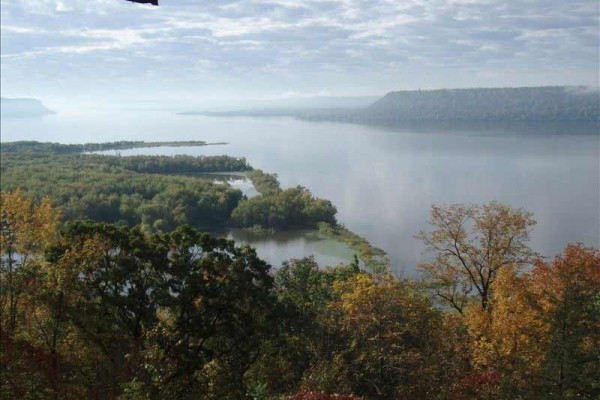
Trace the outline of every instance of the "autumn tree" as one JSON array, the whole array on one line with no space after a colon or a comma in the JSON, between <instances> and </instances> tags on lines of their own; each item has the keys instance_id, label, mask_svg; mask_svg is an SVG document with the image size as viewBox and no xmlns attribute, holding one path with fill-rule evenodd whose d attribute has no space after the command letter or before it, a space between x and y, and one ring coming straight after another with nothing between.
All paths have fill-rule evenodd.
<instances>
[{"instance_id":1,"label":"autumn tree","mask_svg":"<svg viewBox=\"0 0 600 400\"><path fill-rule=\"evenodd\" d=\"M548 343L547 337L548 327L532 304L532 295L530 291L531 277L527 274L517 274L513 268L502 268L496 277L488 308L484 311L476 302L467 307L464 320L468 328L471 339L470 351L472 356L473 373L471 377L479 377L478 388L488 398L501 392L514 398L537 377L544 360L544 350Z\"/></svg>"},{"instance_id":2,"label":"autumn tree","mask_svg":"<svg viewBox=\"0 0 600 400\"><path fill-rule=\"evenodd\" d=\"M547 326L545 353L541 373L531 390L538 398L551 399L567 399L571 398L596 399L600 397L600 324L600 251L577 244L567 246L562 255L557 256L551 262L538 261L531 274L531 285L530 289L532 305L538 314L538 319Z\"/></svg>"},{"instance_id":3,"label":"autumn tree","mask_svg":"<svg viewBox=\"0 0 600 400\"><path fill-rule=\"evenodd\" d=\"M425 243L425 249L434 256L432 261L421 264L420 269L436 294L447 304L462 314L466 306L473 297L477 298L482 310L488 309L493 283L501 269L508 267L518 270L533 261L535 254L527 245L531 228L535 223L530 212L494 202L481 205L465 205L457 204L446 206L432 206L429 223L433 229L428 232L422 231L415 237Z\"/></svg>"},{"instance_id":4,"label":"autumn tree","mask_svg":"<svg viewBox=\"0 0 600 400\"><path fill-rule=\"evenodd\" d=\"M49 376L40 365L46 365L50 358L47 348L41 343L32 343L27 340L35 330L37 308L30 301L30 295L35 289L35 278L43 264L44 251L55 241L60 214L53 208L49 198L44 198L38 204L26 197L18 189L13 192L1 192L0 197L0 335L2 342L0 346L0 393L3 397L24 398L41 390L42 383Z\"/></svg>"},{"instance_id":5,"label":"autumn tree","mask_svg":"<svg viewBox=\"0 0 600 400\"><path fill-rule=\"evenodd\" d=\"M80 251L71 251L59 260L53 258L54 245L46 250L46 258L32 269L28 276L28 285L22 296L27 315L19 329L18 339L41 351L44 357L38 360L37 368L42 374L45 395L53 399L77 399L85 396L85 386L90 384L89 372L95 369L94 360L101 356L93 344L89 343L73 323L72 316L86 311L78 308L83 291L80 284L82 265L88 265L101 256L102 243L91 238Z\"/></svg>"},{"instance_id":6,"label":"autumn tree","mask_svg":"<svg viewBox=\"0 0 600 400\"><path fill-rule=\"evenodd\" d=\"M539 259L532 270L517 274L513 268L502 268L495 280L488 310L483 310L474 304L467 308L465 320L473 339L472 351L474 368L483 376L496 376L496 398L564 399L573 398L594 399L600 394L600 386L597 378L600 374L600 256L598 250L577 245L568 245L563 254L548 262Z\"/></svg>"},{"instance_id":7,"label":"autumn tree","mask_svg":"<svg viewBox=\"0 0 600 400\"><path fill-rule=\"evenodd\" d=\"M0 314L3 330L13 332L16 327L19 303L25 281L24 277L27 273L28 267L37 262L43 255L44 250L56 237L58 223L60 219L60 215L52 206L50 199L46 197L38 204L34 204L32 200L22 195L21 191L18 189L13 192L1 192L0 197L0 285Z\"/></svg>"},{"instance_id":8,"label":"autumn tree","mask_svg":"<svg viewBox=\"0 0 600 400\"><path fill-rule=\"evenodd\" d=\"M334 289L340 299L331 305L339 315L340 339L346 341L347 347L341 350L342 359L347 365L347 375L344 379L349 383L353 393L375 399L433 399L436 389L429 386L427 381L437 375L434 368L429 368L438 364L433 360L438 350L433 332L442 326L438 313L431 305L426 296L411 285L388 275L379 276L362 273L347 280L334 283ZM440 382L440 389L444 385Z\"/></svg>"}]
</instances>

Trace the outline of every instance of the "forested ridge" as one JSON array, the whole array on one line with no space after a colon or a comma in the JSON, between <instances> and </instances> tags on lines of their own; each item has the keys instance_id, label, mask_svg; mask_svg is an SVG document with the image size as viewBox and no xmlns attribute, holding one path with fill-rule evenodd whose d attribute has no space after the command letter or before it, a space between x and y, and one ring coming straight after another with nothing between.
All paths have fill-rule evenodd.
<instances>
[{"instance_id":1,"label":"forested ridge","mask_svg":"<svg viewBox=\"0 0 600 400\"><path fill-rule=\"evenodd\" d=\"M429 124L444 123L442 128L449 129L448 123L458 124L455 128L463 128L470 129L472 124L483 123L507 123L507 128L521 130L531 130L532 126L520 127L519 122L553 123L549 126L542 126L541 132L546 133L556 129L556 123L561 122L567 125L577 122L595 125L600 119L600 92L596 88L560 86L540 87L486 88L392 91L366 107L337 109L333 108L277 109L259 110L261 109L218 112L189 112L181 114L188 115L275 117L287 116L310 121L329 121L402 127L425 127ZM487 127L483 124L479 129Z\"/></svg>"},{"instance_id":2,"label":"forested ridge","mask_svg":"<svg viewBox=\"0 0 600 400\"><path fill-rule=\"evenodd\" d=\"M10 98L0 97L0 116L3 118L19 118L38 117L56 113L44 106L40 100L29 98Z\"/></svg>"},{"instance_id":3,"label":"forested ridge","mask_svg":"<svg viewBox=\"0 0 600 400\"><path fill-rule=\"evenodd\" d=\"M556 86L552 87L492 88L403 91L390 92L357 115L356 119L368 122L396 123L406 121L598 121L600 117L600 92L589 88Z\"/></svg>"},{"instance_id":4,"label":"forested ridge","mask_svg":"<svg viewBox=\"0 0 600 400\"><path fill-rule=\"evenodd\" d=\"M421 266L422 279L399 279L389 274L362 272L356 262L331 268L317 265L312 258L289 260L276 270L261 260L252 248L207 235L185 225L163 232L89 221L64 222L48 196L34 202L19 190L2 192L0 208L0 306L1 332L0 395L2 399L253 399L257 400L460 399L598 399L600 388L600 251L580 245L569 245L559 257L543 259L528 247L529 235L535 223L530 212L501 204L433 206L428 229L418 235L432 254L431 261Z\"/></svg>"}]
</instances>

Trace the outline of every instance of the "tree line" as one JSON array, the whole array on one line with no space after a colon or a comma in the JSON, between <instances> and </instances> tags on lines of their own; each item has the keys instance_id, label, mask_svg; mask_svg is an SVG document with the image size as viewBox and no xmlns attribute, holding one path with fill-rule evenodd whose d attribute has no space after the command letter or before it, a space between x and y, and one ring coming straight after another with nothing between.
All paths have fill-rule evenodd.
<instances>
[{"instance_id":1,"label":"tree line","mask_svg":"<svg viewBox=\"0 0 600 400\"><path fill-rule=\"evenodd\" d=\"M282 190L276 174L268 174L260 170L253 170L248 175L259 195L251 198L242 200L232 213L232 220L241 227L271 227L280 229L294 227L302 227L315 228L321 223L336 224L335 215L338 209L328 200L313 197L309 190L301 186L290 188Z\"/></svg>"},{"instance_id":2,"label":"tree line","mask_svg":"<svg viewBox=\"0 0 600 400\"><path fill-rule=\"evenodd\" d=\"M173 146L177 147L186 146L202 146L208 144L203 141L183 141L161 142L129 141L122 141L99 143L71 144L65 144L48 142L28 141L17 141L15 142L5 142L0 145L0 151L3 153L35 153L74 154L113 150L122 150L139 148Z\"/></svg>"},{"instance_id":3,"label":"tree line","mask_svg":"<svg viewBox=\"0 0 600 400\"><path fill-rule=\"evenodd\" d=\"M293 400L346 399L596 399L600 394L600 251L577 244L567 246L562 255L544 260L527 246L534 219L529 212L501 204L432 206L429 229L417 235L431 251L431 261L420 266L424 273L421 279L399 279L389 274L361 271L357 262L333 267L318 266L312 258L289 260L275 270L260 259L252 248L208 235L183 225L169 232L150 232L141 228L86 221L61 222L60 213L47 197L35 201L20 191L2 192L0 228L1 271L0 310L2 337L0 376L1 399L288 399Z\"/></svg>"}]
</instances>

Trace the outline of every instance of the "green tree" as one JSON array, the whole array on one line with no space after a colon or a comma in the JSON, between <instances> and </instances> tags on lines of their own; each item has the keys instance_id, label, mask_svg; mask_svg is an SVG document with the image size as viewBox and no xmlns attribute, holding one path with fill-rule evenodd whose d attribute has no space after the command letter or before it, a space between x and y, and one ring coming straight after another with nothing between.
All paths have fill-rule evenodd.
<instances>
[{"instance_id":1,"label":"green tree","mask_svg":"<svg viewBox=\"0 0 600 400\"><path fill-rule=\"evenodd\" d=\"M337 351L340 345L338 328L331 317L330 304L336 297L333 288L334 282L349 279L358 272L351 266L340 266L333 268L320 268L313 257L288 260L275 272L275 292L278 298L277 326L273 328L275 335L268 341L263 342L263 353L252 370L252 378L257 386L264 385L272 396L295 392L301 387L317 390L334 390L335 383L328 381L333 375L330 371L323 371L330 356Z\"/></svg>"},{"instance_id":2,"label":"green tree","mask_svg":"<svg viewBox=\"0 0 600 400\"><path fill-rule=\"evenodd\" d=\"M269 268L249 246L235 247L233 242L215 238L184 226L170 233L147 234L142 229L86 222L72 222L64 229L62 243L53 247L48 253L48 267L39 274L38 290L29 297L36 308L37 327L28 337L29 342L45 345L56 353L56 370L76 376L78 388L86 388L87 395L110 399L118 396L183 399L192 398L243 398L246 392L246 373L257 357L260 342L269 338L272 313L277 301L272 293L272 278L268 272ZM87 353L80 355L67 347L76 344ZM67 394L65 390L56 390L51 381L48 386L53 393Z\"/></svg>"}]
</instances>

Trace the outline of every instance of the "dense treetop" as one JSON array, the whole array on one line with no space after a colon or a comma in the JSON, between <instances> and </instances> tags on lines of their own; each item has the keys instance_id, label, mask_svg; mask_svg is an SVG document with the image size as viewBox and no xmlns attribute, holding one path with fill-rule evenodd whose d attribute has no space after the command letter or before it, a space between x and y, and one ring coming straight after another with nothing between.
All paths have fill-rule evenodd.
<instances>
[{"instance_id":1,"label":"dense treetop","mask_svg":"<svg viewBox=\"0 0 600 400\"><path fill-rule=\"evenodd\" d=\"M402 280L386 273L372 274L359 270L357 263L322 269L312 258L292 259L273 272L250 248L182 226L165 233L110 224L72 221L60 227L59 216L47 197L37 203L17 191L2 193L0 208L0 399L65 399L98 398L110 400L208 399L259 400L515 400L597 399L600 394L600 251L580 245L568 245L561 256L546 260L538 259L530 269L519 268L530 253L526 247L529 214L501 205L435 207L432 211L432 230L421 236L439 256L428 267L433 273L424 281ZM454 259L444 259L446 239L456 232L455 246L472 262L484 265L475 274L493 273L483 307L479 290L466 294L461 310L450 308L435 289L464 283L470 267ZM460 223L470 217L475 223Z\"/></svg>"},{"instance_id":2,"label":"dense treetop","mask_svg":"<svg viewBox=\"0 0 600 400\"><path fill-rule=\"evenodd\" d=\"M220 226L228 221L231 213L242 197L242 192L227 185L218 185L209 180L184 175L218 170L235 171L249 168L245 160L225 156L193 158L184 156L172 157L153 157L149 156L127 157L92 155L66 155L46 154L35 156L27 154L6 154L1 157L2 189L11 190L19 187L28 195L38 199L49 195L64 214L66 220L85 218L103 222L121 222L129 224L145 224L156 229L167 230L175 228L179 224L187 223L202 227ZM151 173L164 170L175 170L182 176Z\"/></svg>"},{"instance_id":3,"label":"dense treetop","mask_svg":"<svg viewBox=\"0 0 600 400\"><path fill-rule=\"evenodd\" d=\"M327 200L316 198L305 188L299 187L282 190L275 176L258 171L251 172L249 176L261 195L244 200L241 191L226 184L216 184L211 177L212 173L253 171L246 159L226 156L112 156L93 154L69 154L78 149L62 145L32 142L4 143L0 167L3 191L21 188L24 193L36 200L48 195L61 210L66 220L83 219L132 225L141 224L156 230L170 230L183 223L209 229L232 225L243 227L257 226L280 229L316 227L319 222L335 223L336 208Z\"/></svg>"},{"instance_id":4,"label":"dense treetop","mask_svg":"<svg viewBox=\"0 0 600 400\"><path fill-rule=\"evenodd\" d=\"M482 205L434 205L431 210L430 229L418 234L433 258L420 266L424 274L419 280L400 279L387 273L385 254L335 222L335 206L300 187L281 189L277 176L251 169L244 159L228 157L124 157L81 154L60 154L46 150L2 152L0 211L0 399L65 399L98 398L110 400L208 399L259 400L431 400L529 400L598 399L600 393L600 251L571 244L555 259L541 259L527 246L534 221L530 212L495 202ZM289 260L276 271L258 257L254 249L203 233L188 225L208 227L230 224L281 228L311 226L353 245L372 272L361 271L359 260L330 269L318 265L312 257ZM259 194L247 200L239 190L199 177L210 171L248 171Z\"/></svg>"},{"instance_id":5,"label":"dense treetop","mask_svg":"<svg viewBox=\"0 0 600 400\"><path fill-rule=\"evenodd\" d=\"M335 215L337 211L334 205L328 200L313 197L309 190L300 186L283 190L281 189L276 175L267 174L260 170L249 172L249 177L260 195L241 201L232 214L232 218L235 223L241 226L258 226L279 228L292 227L306 227L315 228L321 223L336 224Z\"/></svg>"}]
</instances>

